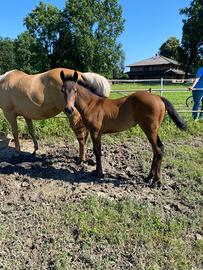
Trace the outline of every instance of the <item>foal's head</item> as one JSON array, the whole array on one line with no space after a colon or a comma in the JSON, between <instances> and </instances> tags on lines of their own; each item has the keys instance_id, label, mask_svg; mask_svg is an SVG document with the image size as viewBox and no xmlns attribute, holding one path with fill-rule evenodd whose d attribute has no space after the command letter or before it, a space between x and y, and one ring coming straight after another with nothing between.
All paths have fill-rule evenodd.
<instances>
[{"instance_id":1,"label":"foal's head","mask_svg":"<svg viewBox=\"0 0 203 270\"><path fill-rule=\"evenodd\" d=\"M65 101L66 102L65 111L67 114L71 114L73 113L76 99L77 91L77 85L78 75L77 71L75 71L73 76L67 75L66 76L62 70L60 73L60 76L63 83L62 89L61 90L64 95Z\"/></svg>"}]
</instances>

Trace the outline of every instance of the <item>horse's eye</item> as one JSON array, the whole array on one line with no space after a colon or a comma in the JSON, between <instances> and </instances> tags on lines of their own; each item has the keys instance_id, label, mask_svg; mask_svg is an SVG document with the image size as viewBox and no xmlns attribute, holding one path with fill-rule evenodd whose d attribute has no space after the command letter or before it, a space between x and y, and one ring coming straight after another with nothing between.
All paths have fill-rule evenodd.
<instances>
[{"instance_id":1,"label":"horse's eye","mask_svg":"<svg viewBox=\"0 0 203 270\"><path fill-rule=\"evenodd\" d=\"M63 86L61 89L62 94L63 93L65 93L65 90Z\"/></svg>"}]
</instances>

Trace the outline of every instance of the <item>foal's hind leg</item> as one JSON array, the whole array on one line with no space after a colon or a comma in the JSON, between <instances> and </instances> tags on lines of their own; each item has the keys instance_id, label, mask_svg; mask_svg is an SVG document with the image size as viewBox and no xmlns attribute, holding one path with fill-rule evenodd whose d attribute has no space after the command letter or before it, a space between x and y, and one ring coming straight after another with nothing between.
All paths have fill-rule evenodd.
<instances>
[{"instance_id":1,"label":"foal's hind leg","mask_svg":"<svg viewBox=\"0 0 203 270\"><path fill-rule=\"evenodd\" d=\"M14 138L15 148L17 152L20 152L20 147L18 135L17 117L16 113L12 111L4 111L4 115L7 120L11 126L12 132Z\"/></svg>"},{"instance_id":2,"label":"foal's hind leg","mask_svg":"<svg viewBox=\"0 0 203 270\"><path fill-rule=\"evenodd\" d=\"M33 141L34 145L34 150L33 154L36 154L36 152L38 149L38 143L36 138L35 131L34 129L32 120L28 118L24 117L28 128L29 133Z\"/></svg>"},{"instance_id":3,"label":"foal's hind leg","mask_svg":"<svg viewBox=\"0 0 203 270\"><path fill-rule=\"evenodd\" d=\"M159 148L159 152L162 153L158 155L160 156L159 158L157 166L157 174L159 177L160 179L161 177L161 166L163 158L164 152L164 146L159 137L158 135L157 138L157 147Z\"/></svg>"},{"instance_id":4,"label":"foal's hind leg","mask_svg":"<svg viewBox=\"0 0 203 270\"><path fill-rule=\"evenodd\" d=\"M157 129L147 129L143 128L144 131L148 139L151 144L153 152L153 159L150 172L147 178L148 182L149 182L150 186L160 186L161 182L160 183L161 173L161 165L163 157L164 151L164 146L161 141L157 133Z\"/></svg>"}]
</instances>

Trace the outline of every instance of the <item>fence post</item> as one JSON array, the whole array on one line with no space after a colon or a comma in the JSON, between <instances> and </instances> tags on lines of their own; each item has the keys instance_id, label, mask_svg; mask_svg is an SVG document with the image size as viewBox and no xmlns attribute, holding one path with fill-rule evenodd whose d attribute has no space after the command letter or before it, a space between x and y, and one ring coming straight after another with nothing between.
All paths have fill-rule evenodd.
<instances>
[{"instance_id":1,"label":"fence post","mask_svg":"<svg viewBox=\"0 0 203 270\"><path fill-rule=\"evenodd\" d=\"M160 96L163 96L163 78L161 78L160 83Z\"/></svg>"}]
</instances>

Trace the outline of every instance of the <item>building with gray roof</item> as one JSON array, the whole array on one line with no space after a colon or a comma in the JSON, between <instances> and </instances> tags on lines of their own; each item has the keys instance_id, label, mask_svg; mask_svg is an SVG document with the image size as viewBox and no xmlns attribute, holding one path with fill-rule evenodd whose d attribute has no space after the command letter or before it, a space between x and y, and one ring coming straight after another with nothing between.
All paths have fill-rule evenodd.
<instances>
[{"instance_id":1,"label":"building with gray roof","mask_svg":"<svg viewBox=\"0 0 203 270\"><path fill-rule=\"evenodd\" d=\"M170 59L161 55L155 55L155 56L126 66L130 68L130 70L128 73L130 79L158 79L162 78L169 79L184 79L185 75L184 70L183 72L180 68L180 64L176 61L172 59Z\"/></svg>"}]
</instances>

